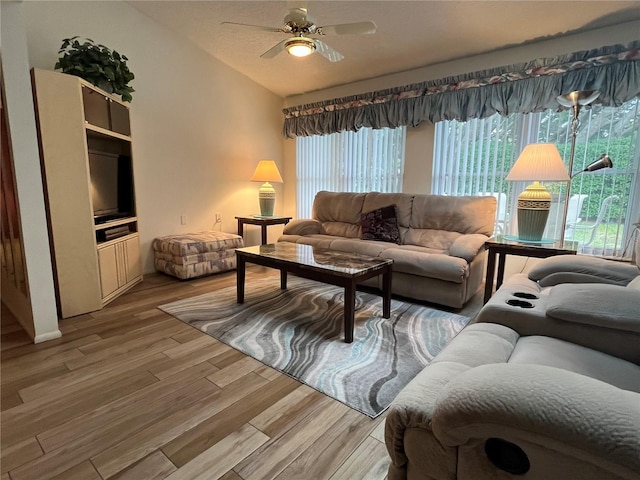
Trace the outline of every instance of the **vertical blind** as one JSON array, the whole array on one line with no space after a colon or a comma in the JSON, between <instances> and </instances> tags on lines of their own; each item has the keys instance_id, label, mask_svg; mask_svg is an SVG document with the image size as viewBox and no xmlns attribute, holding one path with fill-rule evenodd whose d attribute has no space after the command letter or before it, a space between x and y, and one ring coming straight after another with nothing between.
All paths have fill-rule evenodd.
<instances>
[{"instance_id":1,"label":"vertical blind","mask_svg":"<svg viewBox=\"0 0 640 480\"><path fill-rule=\"evenodd\" d=\"M298 218L310 218L315 194L320 190L360 192L372 191L385 192L401 192L404 166L406 127L377 129L363 128L356 132L347 131L328 135L320 135L296 138L297 155L297 209L296 214Z\"/></svg>"},{"instance_id":2,"label":"vertical blind","mask_svg":"<svg viewBox=\"0 0 640 480\"><path fill-rule=\"evenodd\" d=\"M569 209L564 238L576 241L580 252L601 255L622 255L640 214L640 138L640 100L634 99L618 107L604 107L597 105L581 111L569 200ZM483 119L471 119L466 122L444 121L437 123L434 153L432 193L452 195L494 195L498 200L495 233L515 234L517 194L526 186L526 182L506 182L504 179L522 149L529 143L555 143L568 167L570 157L571 139L570 126L572 115L570 111L557 112L548 110L544 112L504 116L496 115ZM551 182L546 185L553 199L545 237L559 239L567 183ZM614 167L590 173L578 173L605 152L613 159Z\"/></svg>"}]
</instances>

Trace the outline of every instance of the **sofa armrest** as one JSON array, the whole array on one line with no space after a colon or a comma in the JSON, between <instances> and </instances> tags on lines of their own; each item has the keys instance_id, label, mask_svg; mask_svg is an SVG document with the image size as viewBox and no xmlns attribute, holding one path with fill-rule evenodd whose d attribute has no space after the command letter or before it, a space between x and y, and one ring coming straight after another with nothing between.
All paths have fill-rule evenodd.
<instances>
[{"instance_id":1,"label":"sofa armrest","mask_svg":"<svg viewBox=\"0 0 640 480\"><path fill-rule=\"evenodd\" d=\"M322 233L322 227L321 223L316 220L312 219L295 219L286 224L283 230L283 235L305 235L318 234Z\"/></svg>"},{"instance_id":2,"label":"sofa armrest","mask_svg":"<svg viewBox=\"0 0 640 480\"><path fill-rule=\"evenodd\" d=\"M449 249L449 255L465 259L469 263L480 253L484 250L484 244L490 238L481 234L466 234L457 238L451 245Z\"/></svg>"},{"instance_id":3,"label":"sofa armrest","mask_svg":"<svg viewBox=\"0 0 640 480\"><path fill-rule=\"evenodd\" d=\"M451 381L443 389L433 413L432 430L444 446L452 447L474 444L478 447L477 455L484 456L484 442L490 438L502 439L520 446L525 452L529 451L531 461L537 460L542 452L548 458L550 449L557 458L565 459L556 467L570 469L579 462L591 464L603 470L625 472L617 478L632 478L640 469L640 409L638 405L640 394L619 389L606 383L561 369L539 365L489 364L469 370ZM569 478L553 476L545 478Z\"/></svg>"},{"instance_id":4,"label":"sofa armrest","mask_svg":"<svg viewBox=\"0 0 640 480\"><path fill-rule=\"evenodd\" d=\"M559 255L542 260L528 272L529 279L536 281L543 287L556 285L560 283L606 283L625 286L634 278L640 274L640 270L634 265L627 263L580 255Z\"/></svg>"},{"instance_id":5,"label":"sofa armrest","mask_svg":"<svg viewBox=\"0 0 640 480\"><path fill-rule=\"evenodd\" d=\"M587 324L605 328L624 330L640 333L640 291L630 288L605 284L563 284L552 287L549 295L546 313L549 317L571 322Z\"/></svg>"}]
</instances>

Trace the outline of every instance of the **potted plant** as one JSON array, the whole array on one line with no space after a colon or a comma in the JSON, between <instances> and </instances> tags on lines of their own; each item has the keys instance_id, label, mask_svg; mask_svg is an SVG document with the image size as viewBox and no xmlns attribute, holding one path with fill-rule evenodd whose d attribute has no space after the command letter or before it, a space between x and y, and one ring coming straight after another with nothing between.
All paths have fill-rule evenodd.
<instances>
[{"instance_id":1,"label":"potted plant","mask_svg":"<svg viewBox=\"0 0 640 480\"><path fill-rule=\"evenodd\" d=\"M131 93L135 90L127 84L134 79L134 75L129 69L127 65L128 58L101 44L96 44L92 39L86 39L82 42L75 36L63 40L59 53L61 55L55 65L55 69L62 69L63 73L78 76L109 93L120 94L123 101L131 102L132 98Z\"/></svg>"}]
</instances>

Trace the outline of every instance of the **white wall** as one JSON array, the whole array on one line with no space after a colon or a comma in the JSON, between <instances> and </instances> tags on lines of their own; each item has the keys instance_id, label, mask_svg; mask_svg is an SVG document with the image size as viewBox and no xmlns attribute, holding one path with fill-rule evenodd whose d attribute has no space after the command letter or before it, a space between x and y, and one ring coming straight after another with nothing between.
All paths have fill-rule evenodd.
<instances>
[{"instance_id":1,"label":"white wall","mask_svg":"<svg viewBox=\"0 0 640 480\"><path fill-rule=\"evenodd\" d=\"M30 66L53 70L62 39L73 36L88 37L127 56L129 67L136 77L132 83L135 90L131 107L136 196L145 272L153 272L152 239L158 236L212 229L216 212L221 212L223 223L214 228L236 233L235 216L258 213L257 184L248 181L260 159L272 159L281 164L283 157L281 98L151 20L124 2L25 2ZM249 245L259 243L259 230L251 229L246 240ZM181 215L187 215L187 225L180 225ZM278 232L269 229L270 237ZM277 204L275 213L282 213Z\"/></svg>"},{"instance_id":2,"label":"white wall","mask_svg":"<svg viewBox=\"0 0 640 480\"><path fill-rule=\"evenodd\" d=\"M20 221L27 279L27 295L15 288L12 281L2 281L2 299L35 343L60 337L58 326L52 270L48 239L44 200L41 184L39 154L30 79L22 3L4 1L1 5L1 27L2 71L9 133L13 157L18 204L20 209Z\"/></svg>"}]
</instances>

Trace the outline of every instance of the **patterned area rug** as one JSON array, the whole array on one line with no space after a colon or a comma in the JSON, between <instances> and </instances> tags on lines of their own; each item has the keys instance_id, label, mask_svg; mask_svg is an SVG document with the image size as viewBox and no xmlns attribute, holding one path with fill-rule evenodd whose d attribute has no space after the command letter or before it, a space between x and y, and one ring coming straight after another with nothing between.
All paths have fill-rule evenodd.
<instances>
[{"instance_id":1,"label":"patterned area rug","mask_svg":"<svg viewBox=\"0 0 640 480\"><path fill-rule=\"evenodd\" d=\"M232 287L160 306L162 310L238 350L308 385L373 418L386 409L399 392L470 320L466 317L392 299L390 320L382 318L382 298L372 293L357 292L354 343L343 343L343 289L289 275L287 290L279 290L279 276L248 282L245 288L245 304L236 304L236 288Z\"/></svg>"}]
</instances>

